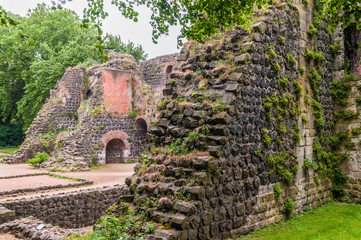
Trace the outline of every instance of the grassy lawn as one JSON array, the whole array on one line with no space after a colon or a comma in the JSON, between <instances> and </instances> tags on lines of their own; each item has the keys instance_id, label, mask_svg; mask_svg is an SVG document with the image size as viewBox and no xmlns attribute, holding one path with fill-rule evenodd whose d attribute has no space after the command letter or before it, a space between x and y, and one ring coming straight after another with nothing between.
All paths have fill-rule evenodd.
<instances>
[{"instance_id":1,"label":"grassy lawn","mask_svg":"<svg viewBox=\"0 0 361 240\"><path fill-rule=\"evenodd\" d=\"M7 157L5 156L7 155L0 155L0 159L3 158Z\"/></svg>"},{"instance_id":2,"label":"grassy lawn","mask_svg":"<svg viewBox=\"0 0 361 240\"><path fill-rule=\"evenodd\" d=\"M246 237L236 238L239 240L258 240L262 239L269 240L328 240L333 239L338 240L361 239L361 205L351 204L330 203L306 213L300 216L296 216L289 220L264 228L264 229L255 231Z\"/></svg>"},{"instance_id":3,"label":"grassy lawn","mask_svg":"<svg viewBox=\"0 0 361 240\"><path fill-rule=\"evenodd\" d=\"M14 148L0 148L0 152L2 152L6 153L11 154L18 150L20 148L16 147L12 147Z\"/></svg>"}]
</instances>

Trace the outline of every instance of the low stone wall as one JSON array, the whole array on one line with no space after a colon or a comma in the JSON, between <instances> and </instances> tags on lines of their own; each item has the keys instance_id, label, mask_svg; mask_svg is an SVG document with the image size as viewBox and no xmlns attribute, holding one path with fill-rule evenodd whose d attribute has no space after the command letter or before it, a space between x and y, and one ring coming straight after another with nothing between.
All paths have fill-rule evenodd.
<instances>
[{"instance_id":1,"label":"low stone wall","mask_svg":"<svg viewBox=\"0 0 361 240\"><path fill-rule=\"evenodd\" d=\"M9 233L14 234L17 238L29 240L49 240L47 239L56 240L60 240L65 238L72 234L78 233L78 230L68 229L63 229L49 225L50 224L45 224L41 221L32 217L17 219L13 221L0 225L0 233Z\"/></svg>"},{"instance_id":2,"label":"low stone wall","mask_svg":"<svg viewBox=\"0 0 361 240\"><path fill-rule=\"evenodd\" d=\"M14 200L8 200L0 203L2 205L10 210L14 210L17 218L22 217L33 216L47 223L67 228L77 228L92 225L104 214L106 209L115 203L120 199L129 198L125 200L131 200L133 197L129 193L128 188L124 185L118 185L111 187L106 187L99 189L80 190L80 191L66 193L43 197L25 198Z\"/></svg>"}]
</instances>

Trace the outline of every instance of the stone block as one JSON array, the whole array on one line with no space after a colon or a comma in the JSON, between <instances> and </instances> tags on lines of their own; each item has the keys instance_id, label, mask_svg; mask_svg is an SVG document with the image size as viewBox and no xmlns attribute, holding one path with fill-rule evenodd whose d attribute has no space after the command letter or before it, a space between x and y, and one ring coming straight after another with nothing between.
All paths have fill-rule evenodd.
<instances>
[{"instance_id":1,"label":"stone block","mask_svg":"<svg viewBox=\"0 0 361 240\"><path fill-rule=\"evenodd\" d=\"M235 57L234 60L236 64L243 64L247 62L245 61L249 61L251 58L250 59L250 54L246 53L247 54L243 54Z\"/></svg>"}]
</instances>

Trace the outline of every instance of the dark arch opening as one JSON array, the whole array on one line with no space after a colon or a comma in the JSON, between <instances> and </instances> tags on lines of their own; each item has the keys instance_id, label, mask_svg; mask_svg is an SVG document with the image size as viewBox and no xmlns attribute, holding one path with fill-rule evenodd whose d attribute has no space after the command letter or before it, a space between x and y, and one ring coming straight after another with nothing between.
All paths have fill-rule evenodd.
<instances>
[{"instance_id":1,"label":"dark arch opening","mask_svg":"<svg viewBox=\"0 0 361 240\"><path fill-rule=\"evenodd\" d=\"M173 67L174 66L171 65L167 66L166 71L167 74L170 74L172 71Z\"/></svg>"},{"instance_id":2,"label":"dark arch opening","mask_svg":"<svg viewBox=\"0 0 361 240\"><path fill-rule=\"evenodd\" d=\"M132 146L134 147L133 149L136 154L140 155L142 154L144 150L145 142L147 131L147 124L145 120L141 118L140 118L135 121L134 126L135 131L134 132L134 139L136 140L134 145Z\"/></svg>"},{"instance_id":3,"label":"dark arch opening","mask_svg":"<svg viewBox=\"0 0 361 240\"><path fill-rule=\"evenodd\" d=\"M125 146L124 142L120 139L111 139L113 140L109 141L106 147L106 163L123 163L124 161L123 152L125 148Z\"/></svg>"},{"instance_id":4,"label":"dark arch opening","mask_svg":"<svg viewBox=\"0 0 361 240\"><path fill-rule=\"evenodd\" d=\"M345 55L349 57L345 60L345 66L350 68L348 69L354 74L360 75L361 73L360 61L361 57L361 50L360 46L361 38L361 30L357 30L355 24L353 24L345 29L344 28L345 46Z\"/></svg>"},{"instance_id":5,"label":"dark arch opening","mask_svg":"<svg viewBox=\"0 0 361 240\"><path fill-rule=\"evenodd\" d=\"M135 126L134 126L137 133L143 133L145 135L147 132L147 124L145 120L141 118L137 119L135 122Z\"/></svg>"},{"instance_id":6,"label":"dark arch opening","mask_svg":"<svg viewBox=\"0 0 361 240\"><path fill-rule=\"evenodd\" d=\"M170 76L171 71L172 73L173 65L168 65L166 69L166 73L168 80Z\"/></svg>"},{"instance_id":7,"label":"dark arch opening","mask_svg":"<svg viewBox=\"0 0 361 240\"><path fill-rule=\"evenodd\" d=\"M93 94L93 93L89 88L86 93L86 99L89 99Z\"/></svg>"}]
</instances>

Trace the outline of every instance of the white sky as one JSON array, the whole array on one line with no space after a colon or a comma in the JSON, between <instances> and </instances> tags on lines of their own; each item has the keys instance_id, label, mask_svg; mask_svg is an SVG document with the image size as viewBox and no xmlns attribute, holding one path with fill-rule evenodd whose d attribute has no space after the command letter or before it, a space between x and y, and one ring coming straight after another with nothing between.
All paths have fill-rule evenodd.
<instances>
[{"instance_id":1,"label":"white sky","mask_svg":"<svg viewBox=\"0 0 361 240\"><path fill-rule=\"evenodd\" d=\"M110 15L103 21L103 29L104 33L110 33L114 35L119 34L121 37L123 42L127 43L129 39L136 44L140 44L148 55L148 59L167 54L178 52L177 45L177 38L180 28L178 27L171 28L169 36L164 36L159 39L158 44L153 44L152 39L152 28L149 23L151 15L151 11L145 7L139 8L139 13L138 22L136 23L123 17L116 7L110 4L112 0L105 0L105 9ZM25 16L28 10L36 7L37 3L45 2L47 4L51 6L51 0L0 0L0 5L6 10L19 15ZM74 0L71 2L66 3L65 7L73 10L82 18L83 14L83 10L86 5L86 0Z\"/></svg>"}]
</instances>

